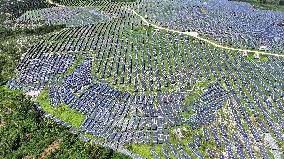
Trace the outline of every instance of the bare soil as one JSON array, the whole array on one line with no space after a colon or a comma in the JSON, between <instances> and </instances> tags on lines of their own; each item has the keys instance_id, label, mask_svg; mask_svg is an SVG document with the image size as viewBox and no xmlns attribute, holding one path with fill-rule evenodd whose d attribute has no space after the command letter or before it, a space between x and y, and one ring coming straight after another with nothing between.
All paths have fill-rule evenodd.
<instances>
[{"instance_id":1,"label":"bare soil","mask_svg":"<svg viewBox=\"0 0 284 159\"><path fill-rule=\"evenodd\" d=\"M58 140L56 140L54 141L43 150L43 151L40 155L39 159L43 159L47 156L51 154L53 152L60 148L60 145Z\"/></svg>"}]
</instances>

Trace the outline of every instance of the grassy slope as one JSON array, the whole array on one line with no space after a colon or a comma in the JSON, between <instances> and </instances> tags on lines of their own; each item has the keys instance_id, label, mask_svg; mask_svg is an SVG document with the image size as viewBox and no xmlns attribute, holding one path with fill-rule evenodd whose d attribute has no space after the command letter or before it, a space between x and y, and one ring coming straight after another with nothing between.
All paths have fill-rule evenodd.
<instances>
[{"instance_id":1,"label":"grassy slope","mask_svg":"<svg viewBox=\"0 0 284 159\"><path fill-rule=\"evenodd\" d=\"M68 106L64 104L62 104L54 108L50 106L50 100L48 96L48 90L44 89L45 90L42 90L40 94L35 100L36 101L38 101L43 109L49 113L54 115L67 122L75 128L78 129L79 125L84 118L84 114L80 113L77 111L73 109L68 108Z\"/></svg>"}]
</instances>

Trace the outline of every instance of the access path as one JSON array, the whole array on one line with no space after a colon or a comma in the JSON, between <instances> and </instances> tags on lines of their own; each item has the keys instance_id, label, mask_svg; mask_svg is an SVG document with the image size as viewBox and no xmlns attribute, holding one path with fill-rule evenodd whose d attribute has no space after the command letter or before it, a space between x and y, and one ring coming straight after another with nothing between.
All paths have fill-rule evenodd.
<instances>
[{"instance_id":1,"label":"access path","mask_svg":"<svg viewBox=\"0 0 284 159\"><path fill-rule=\"evenodd\" d=\"M271 53L267 52L258 51L256 50L240 49L224 46L221 45L213 42L204 38L200 37L196 32L184 32L177 30L166 28L162 27L152 23L148 22L144 17L140 15L135 11L133 9L125 8L126 9L137 16L147 25L149 25L149 24L156 29L163 30L170 32L182 34L187 35L193 37L210 44L216 47L217 47L229 50L244 52L253 53L257 53L261 55L266 55L273 56L284 57L284 55Z\"/></svg>"}]
</instances>

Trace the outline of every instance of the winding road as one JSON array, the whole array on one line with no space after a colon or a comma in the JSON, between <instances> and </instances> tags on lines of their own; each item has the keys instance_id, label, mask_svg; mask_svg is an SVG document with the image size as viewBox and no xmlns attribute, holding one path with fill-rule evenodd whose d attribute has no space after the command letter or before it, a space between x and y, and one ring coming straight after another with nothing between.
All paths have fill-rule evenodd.
<instances>
[{"instance_id":1,"label":"winding road","mask_svg":"<svg viewBox=\"0 0 284 159\"><path fill-rule=\"evenodd\" d=\"M223 46L219 44L213 42L207 39L201 37L195 32L185 32L177 30L167 28L163 27L157 25L147 21L146 18L145 18L137 13L135 10L127 8L122 8L129 11L139 17L145 24L149 25L149 24L156 29L163 30L171 32L176 33L187 35L193 37L210 44L216 47L217 47L229 50L236 51L252 53L257 53L261 55L267 55L271 56L284 57L284 55L280 54L276 54L267 52L257 51L257 50L239 49L231 47ZM67 7L59 4L52 1L53 0L48 0L49 3L59 7Z\"/></svg>"},{"instance_id":2,"label":"winding road","mask_svg":"<svg viewBox=\"0 0 284 159\"><path fill-rule=\"evenodd\" d=\"M48 0L48 3L52 4L58 7L67 7L63 5L61 5L59 4L52 1L53 0Z\"/></svg>"},{"instance_id":3,"label":"winding road","mask_svg":"<svg viewBox=\"0 0 284 159\"><path fill-rule=\"evenodd\" d=\"M163 30L171 32L176 33L187 35L198 39L202 41L206 42L216 47L217 47L229 50L244 52L253 53L257 53L261 55L266 55L273 56L284 57L284 55L279 54L275 54L267 52L257 51L256 50L240 49L224 46L218 44L203 38L198 36L196 32L184 32L167 28L161 27L152 23L148 22L144 17L140 15L135 11L133 9L125 8L126 9L131 12L137 16L147 25L152 24L150 25L156 29L158 29Z\"/></svg>"}]
</instances>

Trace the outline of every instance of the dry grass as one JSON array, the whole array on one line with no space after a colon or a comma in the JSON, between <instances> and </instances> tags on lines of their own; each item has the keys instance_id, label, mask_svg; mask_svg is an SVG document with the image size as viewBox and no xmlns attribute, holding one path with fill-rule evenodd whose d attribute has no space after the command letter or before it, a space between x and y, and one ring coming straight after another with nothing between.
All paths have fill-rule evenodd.
<instances>
[{"instance_id":1,"label":"dry grass","mask_svg":"<svg viewBox=\"0 0 284 159\"><path fill-rule=\"evenodd\" d=\"M40 155L39 159L43 159L47 156L54 152L55 151L60 148L60 145L58 140L56 140L54 141L44 149L42 153Z\"/></svg>"}]
</instances>

